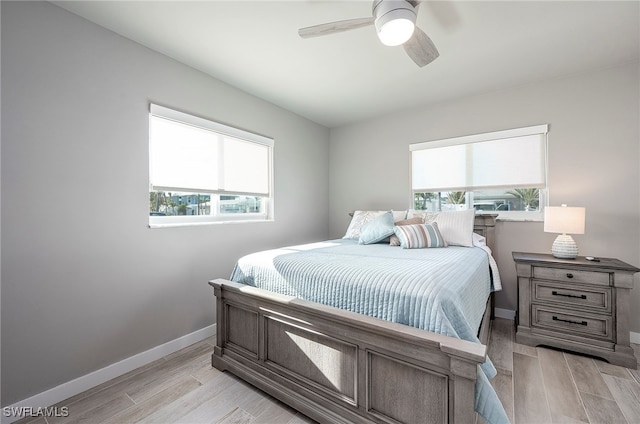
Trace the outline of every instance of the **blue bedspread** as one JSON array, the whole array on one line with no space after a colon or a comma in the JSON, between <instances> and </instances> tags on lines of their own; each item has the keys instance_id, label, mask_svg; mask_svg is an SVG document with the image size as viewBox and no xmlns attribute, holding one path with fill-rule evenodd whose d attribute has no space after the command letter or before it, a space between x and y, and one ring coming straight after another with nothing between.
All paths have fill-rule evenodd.
<instances>
[{"instance_id":1,"label":"blue bedspread","mask_svg":"<svg viewBox=\"0 0 640 424\"><path fill-rule=\"evenodd\" d=\"M341 239L264 251L245 256L238 261L231 275L232 281L374 317L478 343L477 334L492 286L487 252L479 248L457 247L422 249L404 249L383 244L359 245L356 240ZM479 369L476 391L476 409L487 422L494 424L509 422L503 408L488 380L496 375L496 370L488 359Z\"/></svg>"}]
</instances>

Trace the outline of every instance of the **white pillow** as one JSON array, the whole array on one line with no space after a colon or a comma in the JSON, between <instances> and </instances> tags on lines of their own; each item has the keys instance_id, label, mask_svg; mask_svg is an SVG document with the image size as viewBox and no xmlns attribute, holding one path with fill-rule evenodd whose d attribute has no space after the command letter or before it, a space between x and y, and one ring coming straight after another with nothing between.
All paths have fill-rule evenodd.
<instances>
[{"instance_id":1,"label":"white pillow","mask_svg":"<svg viewBox=\"0 0 640 424\"><path fill-rule=\"evenodd\" d=\"M407 213L409 217L421 217L425 223L433 222L437 222L441 233L448 245L453 245L473 247L473 230L475 222L475 209L435 212L429 211L411 210Z\"/></svg>"},{"instance_id":2,"label":"white pillow","mask_svg":"<svg viewBox=\"0 0 640 424\"><path fill-rule=\"evenodd\" d=\"M440 212L427 211L415 210L412 209L408 211L408 218L414 218L418 217L422 219L424 223L434 222L436 218Z\"/></svg>"},{"instance_id":3,"label":"white pillow","mask_svg":"<svg viewBox=\"0 0 640 424\"><path fill-rule=\"evenodd\" d=\"M486 246L486 238L483 236L474 232L472 235L473 239L473 245L477 247Z\"/></svg>"},{"instance_id":4,"label":"white pillow","mask_svg":"<svg viewBox=\"0 0 640 424\"><path fill-rule=\"evenodd\" d=\"M473 233L475 218L475 209L469 209L458 211L443 211L438 214L435 220L442 235L448 245L455 245L469 247L473 247Z\"/></svg>"}]
</instances>

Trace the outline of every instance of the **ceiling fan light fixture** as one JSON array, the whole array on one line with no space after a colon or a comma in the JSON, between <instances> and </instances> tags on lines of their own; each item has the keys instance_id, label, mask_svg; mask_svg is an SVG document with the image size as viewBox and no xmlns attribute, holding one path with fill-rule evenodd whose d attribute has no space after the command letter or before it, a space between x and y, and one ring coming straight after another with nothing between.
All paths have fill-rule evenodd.
<instances>
[{"instance_id":1,"label":"ceiling fan light fixture","mask_svg":"<svg viewBox=\"0 0 640 424\"><path fill-rule=\"evenodd\" d=\"M409 40L414 33L416 16L415 9L406 1L382 0L375 3L373 9L375 20L374 22L379 39L384 45L391 46L397 46L402 44Z\"/></svg>"},{"instance_id":2,"label":"ceiling fan light fixture","mask_svg":"<svg viewBox=\"0 0 640 424\"><path fill-rule=\"evenodd\" d=\"M371 17L341 20L298 29L299 37L308 38L337 33L373 25L381 42L388 46L402 46L406 53L417 66L424 67L440 56L435 45L428 35L416 25L418 6L422 0L373 0Z\"/></svg>"}]
</instances>

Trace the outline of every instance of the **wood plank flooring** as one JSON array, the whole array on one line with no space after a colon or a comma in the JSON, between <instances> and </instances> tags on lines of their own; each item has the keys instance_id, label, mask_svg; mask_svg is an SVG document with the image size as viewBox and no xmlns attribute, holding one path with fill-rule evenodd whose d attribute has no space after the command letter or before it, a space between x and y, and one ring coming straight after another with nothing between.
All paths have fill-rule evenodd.
<instances>
[{"instance_id":1,"label":"wood plank flooring","mask_svg":"<svg viewBox=\"0 0 640 424\"><path fill-rule=\"evenodd\" d=\"M211 368L210 360L214 339L207 339L59 403L57 407L68 407L68 417L42 417L19 420L18 424L135 423L308 424L313 421L230 374ZM489 355L498 370L498 375L492 381L512 423L523 424L587 423L626 424L640 423L640 371L627 369L582 356L543 348L535 348L514 343L513 321L497 319L493 322L489 346ZM636 355L640 358L640 346L634 345Z\"/></svg>"},{"instance_id":2,"label":"wood plank flooring","mask_svg":"<svg viewBox=\"0 0 640 424\"><path fill-rule=\"evenodd\" d=\"M492 384L501 400L512 423L523 424L567 423L608 424L633 424L640 423L640 372L613 365L597 359L561 351L538 347L536 348L515 343L514 322L497 318L493 323L488 353L498 371L498 376L492 380ZM636 356L640 362L640 345L633 345Z\"/></svg>"}]
</instances>

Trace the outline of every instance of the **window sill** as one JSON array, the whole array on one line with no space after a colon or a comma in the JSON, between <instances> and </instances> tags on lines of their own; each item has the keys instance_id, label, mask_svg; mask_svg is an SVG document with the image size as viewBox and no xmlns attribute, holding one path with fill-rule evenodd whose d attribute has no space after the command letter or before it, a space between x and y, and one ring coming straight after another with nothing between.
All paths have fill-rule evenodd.
<instances>
[{"instance_id":1,"label":"window sill","mask_svg":"<svg viewBox=\"0 0 640 424\"><path fill-rule=\"evenodd\" d=\"M519 218L501 217L497 217L496 221L509 222L543 222L543 219L539 218Z\"/></svg>"},{"instance_id":2,"label":"window sill","mask_svg":"<svg viewBox=\"0 0 640 424\"><path fill-rule=\"evenodd\" d=\"M151 229L173 228L178 227L198 227L214 225L229 224L237 224L260 223L265 223L274 222L274 219L243 219L241 220L238 219L234 220L224 220L192 222L181 222L159 223L149 223L148 226Z\"/></svg>"},{"instance_id":3,"label":"window sill","mask_svg":"<svg viewBox=\"0 0 640 424\"><path fill-rule=\"evenodd\" d=\"M498 214L496 221L513 222L544 222L543 213L540 211L532 212L516 211L504 212L495 211L491 212L487 212L484 214Z\"/></svg>"}]
</instances>

